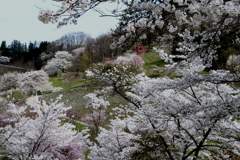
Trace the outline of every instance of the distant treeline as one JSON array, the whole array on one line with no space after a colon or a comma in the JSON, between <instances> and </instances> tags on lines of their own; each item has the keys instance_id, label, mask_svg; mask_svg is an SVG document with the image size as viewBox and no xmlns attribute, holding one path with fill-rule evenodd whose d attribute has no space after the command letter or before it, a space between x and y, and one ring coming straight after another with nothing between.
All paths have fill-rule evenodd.
<instances>
[{"instance_id":1,"label":"distant treeline","mask_svg":"<svg viewBox=\"0 0 240 160\"><path fill-rule=\"evenodd\" d=\"M45 54L50 54L54 53L58 51L66 51L70 52L74 49L78 48L84 45L86 45L87 40L90 36L82 32L72 32L65 35L54 41L50 42L46 41L36 42L29 42L29 44L25 43L22 43L18 40L14 40L8 45L7 46L6 41L2 41L1 43L0 50L0 54L1 56L5 56L11 58L11 63L10 61L9 65L12 65L29 69L41 69L41 67L46 63L40 58L41 53L45 52Z\"/></svg>"},{"instance_id":2,"label":"distant treeline","mask_svg":"<svg viewBox=\"0 0 240 160\"><path fill-rule=\"evenodd\" d=\"M40 57L40 55L41 53L46 51L47 50L47 46L51 43L46 41L38 42L30 42L29 44L23 43L17 40L13 40L9 46L8 44L7 46L6 41L2 41L1 44L0 48L0 52L2 56L10 57L11 59L10 65L11 64L17 64L22 67L32 68L33 66L35 69L39 69L42 67L42 63Z\"/></svg>"},{"instance_id":3,"label":"distant treeline","mask_svg":"<svg viewBox=\"0 0 240 160\"><path fill-rule=\"evenodd\" d=\"M117 49L113 51L110 47L113 41L114 37L110 33L102 34L95 38L92 38L88 35L82 32L72 32L65 35L54 41L50 42L46 41L36 42L22 43L18 40L13 40L8 46L5 41L1 41L0 52L0 56L5 56L11 58L11 62L6 65L9 65L24 68L30 70L39 70L45 65L48 60L52 58L57 51L67 51L75 56L73 64L76 67L77 66L81 68L82 71L88 65L92 63L96 63L104 61L104 57L109 57L113 58L119 54ZM84 47L84 53L78 54L72 51L80 47ZM48 59L41 59L41 55L44 51L45 58L47 54Z\"/></svg>"}]
</instances>

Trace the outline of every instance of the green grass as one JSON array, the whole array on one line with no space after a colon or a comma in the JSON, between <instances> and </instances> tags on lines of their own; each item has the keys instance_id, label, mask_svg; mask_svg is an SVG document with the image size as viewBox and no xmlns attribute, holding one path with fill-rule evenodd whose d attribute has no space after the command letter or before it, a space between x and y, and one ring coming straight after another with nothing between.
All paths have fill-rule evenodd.
<instances>
[{"instance_id":1,"label":"green grass","mask_svg":"<svg viewBox=\"0 0 240 160\"><path fill-rule=\"evenodd\" d=\"M141 55L141 56L143 59L145 63L144 67L148 68L149 66L151 69L152 65L155 65L159 67L164 67L165 64L168 64L163 61L165 60L160 59L159 55L157 53L149 52L151 53L146 53Z\"/></svg>"},{"instance_id":2,"label":"green grass","mask_svg":"<svg viewBox=\"0 0 240 160\"><path fill-rule=\"evenodd\" d=\"M66 123L67 122L72 124L76 127L74 129L77 131L81 131L87 127L86 125L79 123L71 119L65 119L61 121L64 123Z\"/></svg>"},{"instance_id":3,"label":"green grass","mask_svg":"<svg viewBox=\"0 0 240 160\"><path fill-rule=\"evenodd\" d=\"M208 74L210 73L206 71L203 71L199 72L199 74Z\"/></svg>"},{"instance_id":4,"label":"green grass","mask_svg":"<svg viewBox=\"0 0 240 160\"><path fill-rule=\"evenodd\" d=\"M141 56L143 59L145 63L145 65L143 67L146 73L146 75L152 78L155 78L164 76L167 73L163 70L165 69L164 65L168 64L163 61L165 60L160 59L159 55L157 53L151 52L150 53L146 53L141 55ZM156 71L152 70L155 68Z\"/></svg>"},{"instance_id":5,"label":"green grass","mask_svg":"<svg viewBox=\"0 0 240 160\"><path fill-rule=\"evenodd\" d=\"M11 96L11 98L19 99L25 97L19 92L14 92Z\"/></svg>"},{"instance_id":6,"label":"green grass","mask_svg":"<svg viewBox=\"0 0 240 160\"><path fill-rule=\"evenodd\" d=\"M145 62L145 63L149 63L155 61L156 60L160 60L160 59L159 55L155 52L150 52L142 54L141 55L141 56Z\"/></svg>"},{"instance_id":7,"label":"green grass","mask_svg":"<svg viewBox=\"0 0 240 160\"><path fill-rule=\"evenodd\" d=\"M52 85L55 87L59 87L64 88L64 85L62 81L59 77L55 76L53 77L49 77L49 82L52 82Z\"/></svg>"},{"instance_id":8,"label":"green grass","mask_svg":"<svg viewBox=\"0 0 240 160\"><path fill-rule=\"evenodd\" d=\"M82 80L78 81L72 82L68 84L65 84L64 88L62 89L65 91L69 90L70 89L78 87L81 85L85 84L89 82L89 80Z\"/></svg>"},{"instance_id":9,"label":"green grass","mask_svg":"<svg viewBox=\"0 0 240 160\"><path fill-rule=\"evenodd\" d=\"M145 62L144 69L148 71L149 71L149 70L154 68L154 66L163 67L164 67L165 64L168 64L164 62L164 61L160 59L158 61L157 59L151 62Z\"/></svg>"},{"instance_id":10,"label":"green grass","mask_svg":"<svg viewBox=\"0 0 240 160\"><path fill-rule=\"evenodd\" d=\"M67 91L71 89L72 88L74 88L89 82L90 81L82 79L82 75L84 74L83 72L81 76L77 77L75 77L72 75L75 73L68 72L70 73L65 73L65 75L63 76L57 76L51 77L50 76L49 81L53 83L51 84L55 87L59 87L63 88L62 91ZM72 78L73 76L73 79L70 78Z\"/></svg>"},{"instance_id":11,"label":"green grass","mask_svg":"<svg viewBox=\"0 0 240 160\"><path fill-rule=\"evenodd\" d=\"M0 158L0 160L11 160L11 159L7 157L4 157Z\"/></svg>"},{"instance_id":12,"label":"green grass","mask_svg":"<svg viewBox=\"0 0 240 160\"><path fill-rule=\"evenodd\" d=\"M7 95L9 96L5 95L0 97L5 98L6 98L7 101L15 100L14 99L18 101L20 103L24 102L24 100L26 97L27 96L19 92L12 92L14 93ZM14 102L17 103L16 101Z\"/></svg>"},{"instance_id":13,"label":"green grass","mask_svg":"<svg viewBox=\"0 0 240 160\"><path fill-rule=\"evenodd\" d=\"M77 122L73 120L70 120L69 122L74 125L75 125L75 130L77 131L81 131L87 127L87 126Z\"/></svg>"}]
</instances>

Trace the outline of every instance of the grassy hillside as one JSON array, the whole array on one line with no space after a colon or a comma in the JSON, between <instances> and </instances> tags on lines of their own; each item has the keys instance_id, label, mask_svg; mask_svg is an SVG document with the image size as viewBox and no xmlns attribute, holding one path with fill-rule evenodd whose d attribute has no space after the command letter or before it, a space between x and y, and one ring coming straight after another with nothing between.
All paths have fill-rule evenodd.
<instances>
[{"instance_id":1,"label":"grassy hillside","mask_svg":"<svg viewBox=\"0 0 240 160\"><path fill-rule=\"evenodd\" d=\"M70 73L65 73L60 76L55 77L51 77L49 80L53 85L55 87L59 87L63 88L61 91L50 93L43 95L42 94L42 99L49 101L52 99L54 99L60 95L63 95L62 100L66 105L71 105L72 107L73 108L69 111L68 116L71 116L73 113L77 118L77 120L81 120L82 117L87 113L88 113L88 109L85 108L87 101L84 97L86 94L91 93L96 89L101 89L102 86L100 86L97 84L93 83L85 77L85 73L83 72L76 76L76 74L72 72L68 72ZM156 53L147 53L141 55L145 62L144 69L144 70L148 76L153 77L158 77L163 76L164 72L164 66L166 63L162 60L159 57ZM127 103L123 98L116 94L114 94L108 99L111 105L110 106L108 111L106 112L110 112L111 108L117 106L121 104L125 104Z\"/></svg>"},{"instance_id":2,"label":"grassy hillside","mask_svg":"<svg viewBox=\"0 0 240 160\"><path fill-rule=\"evenodd\" d=\"M141 55L145 63L144 68L145 71L148 76L152 78L164 76L166 72L164 65L167 64L161 59L160 59L159 55L157 53L149 52L151 53L146 53Z\"/></svg>"}]
</instances>

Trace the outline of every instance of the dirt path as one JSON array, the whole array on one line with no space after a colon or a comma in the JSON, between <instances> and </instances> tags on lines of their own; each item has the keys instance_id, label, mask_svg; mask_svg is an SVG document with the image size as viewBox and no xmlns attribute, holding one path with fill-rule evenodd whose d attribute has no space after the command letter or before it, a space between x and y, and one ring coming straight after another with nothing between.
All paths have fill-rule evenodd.
<instances>
[{"instance_id":1,"label":"dirt path","mask_svg":"<svg viewBox=\"0 0 240 160\"><path fill-rule=\"evenodd\" d=\"M39 104L34 100L38 97L36 96L31 96L27 98L26 99L25 101L33 105L41 105Z\"/></svg>"}]
</instances>

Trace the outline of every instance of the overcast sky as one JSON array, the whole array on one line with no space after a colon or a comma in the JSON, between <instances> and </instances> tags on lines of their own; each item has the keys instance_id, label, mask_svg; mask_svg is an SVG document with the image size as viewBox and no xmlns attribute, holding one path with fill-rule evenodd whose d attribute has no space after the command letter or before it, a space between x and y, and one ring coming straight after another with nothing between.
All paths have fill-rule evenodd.
<instances>
[{"instance_id":1,"label":"overcast sky","mask_svg":"<svg viewBox=\"0 0 240 160\"><path fill-rule=\"evenodd\" d=\"M110 17L99 17L98 13L93 11L86 14L78 19L78 25L70 25L64 26L57 30L57 24L44 24L38 20L38 14L40 10L36 6L44 8L51 8L52 6L50 3L44 2L41 0L0 0L0 43L3 41L7 41L8 46L14 39L22 42L20 43L27 43L37 41L52 41L57 39L67 33L80 31L91 35L91 37L96 37L101 34L106 33L112 28L116 28L115 27L118 21L114 18ZM108 4L101 8L113 9L117 4ZM45 0L50 2L50 0Z\"/></svg>"}]
</instances>

